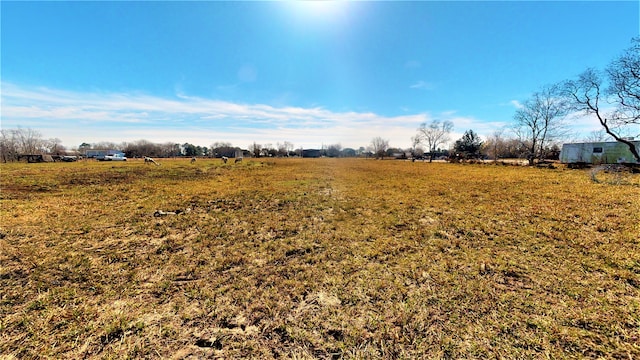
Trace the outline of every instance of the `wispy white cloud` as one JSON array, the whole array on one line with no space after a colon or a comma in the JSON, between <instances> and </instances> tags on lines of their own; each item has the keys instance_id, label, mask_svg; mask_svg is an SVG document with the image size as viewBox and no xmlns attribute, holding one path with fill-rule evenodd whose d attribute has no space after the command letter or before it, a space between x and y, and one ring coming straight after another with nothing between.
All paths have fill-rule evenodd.
<instances>
[{"instance_id":1,"label":"wispy white cloud","mask_svg":"<svg viewBox=\"0 0 640 360\"><path fill-rule=\"evenodd\" d=\"M517 109L522 109L524 107L520 101L516 100L512 100L508 103Z\"/></svg>"},{"instance_id":2,"label":"wispy white cloud","mask_svg":"<svg viewBox=\"0 0 640 360\"><path fill-rule=\"evenodd\" d=\"M66 146L75 146L83 142L147 140L157 142L188 142L206 146L216 141L227 141L243 148L255 141L261 143L293 142L297 147L318 147L323 144L340 143L346 147L367 146L376 135L387 138L393 147L409 147L411 138L420 124L435 118L427 113L403 114L399 116L385 116L371 112L336 112L320 107L273 106L265 104L245 104L191 96L181 93L168 99L137 92L118 93L108 92L76 92L52 88L24 86L2 82L2 128L31 127L42 132L45 136L60 138ZM462 132L470 127L479 132L487 126L481 121L470 117L458 116L453 112L438 114L438 118L450 119Z\"/></svg>"},{"instance_id":3,"label":"wispy white cloud","mask_svg":"<svg viewBox=\"0 0 640 360\"><path fill-rule=\"evenodd\" d=\"M434 85L431 83L421 80L409 86L411 87L409 88L415 89L432 90L434 89Z\"/></svg>"}]
</instances>

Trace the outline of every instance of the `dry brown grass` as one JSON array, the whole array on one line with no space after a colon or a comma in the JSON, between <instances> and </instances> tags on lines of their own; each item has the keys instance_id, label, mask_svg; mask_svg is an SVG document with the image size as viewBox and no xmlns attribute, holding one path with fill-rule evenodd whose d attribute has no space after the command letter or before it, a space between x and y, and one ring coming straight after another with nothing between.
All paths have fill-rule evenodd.
<instances>
[{"instance_id":1,"label":"dry brown grass","mask_svg":"<svg viewBox=\"0 0 640 360\"><path fill-rule=\"evenodd\" d=\"M0 164L0 355L18 358L196 358L504 358L640 358L640 183L637 176L629 183L615 186L592 182L587 171L477 165L437 164L347 159L283 159L223 165L220 161L164 161L160 168L136 163ZM177 215L154 216L156 210L171 211Z\"/></svg>"}]
</instances>

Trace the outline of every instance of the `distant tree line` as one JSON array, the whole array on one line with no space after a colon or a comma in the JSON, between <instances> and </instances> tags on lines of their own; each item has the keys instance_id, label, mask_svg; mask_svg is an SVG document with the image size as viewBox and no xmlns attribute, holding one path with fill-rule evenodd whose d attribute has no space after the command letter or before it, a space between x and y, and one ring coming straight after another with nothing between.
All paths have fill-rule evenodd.
<instances>
[{"instance_id":1,"label":"distant tree line","mask_svg":"<svg viewBox=\"0 0 640 360\"><path fill-rule=\"evenodd\" d=\"M443 149L439 147L450 141L450 132L452 127L436 120L430 124L422 124L418 130L418 134L412 140L414 146L407 150L414 158L423 159L431 161L437 158L453 160L486 159L505 159L510 158L531 159L532 149L536 149L538 155L535 159L558 159L561 145L560 141L548 141L542 145L526 137L518 136L517 131L512 131L510 136L505 135L505 130L498 130L484 140L473 130L467 130L460 139L456 139L450 149Z\"/></svg>"},{"instance_id":2,"label":"distant tree line","mask_svg":"<svg viewBox=\"0 0 640 360\"><path fill-rule=\"evenodd\" d=\"M17 129L3 129L0 138L0 159L4 162L19 160L20 155L30 154L71 155L84 155L89 150L113 150L122 151L128 158L141 158L146 156L154 158L199 157L211 157L215 158L228 157L242 157L246 156L257 157L303 157L303 148L295 148L293 143L286 141L274 145L270 143L264 144L253 143L245 149L235 146L228 142L220 141L212 143L209 147L185 143L181 144L172 142L156 143L145 140L118 143L112 142L82 143L76 148L69 149L62 146L59 139L43 139L41 132L28 128L21 128ZM313 153L323 157L345 157L368 156L369 154L363 146L358 149L344 148L339 144L327 145Z\"/></svg>"},{"instance_id":3,"label":"distant tree line","mask_svg":"<svg viewBox=\"0 0 640 360\"><path fill-rule=\"evenodd\" d=\"M223 141L214 142L208 147L186 143L181 144L172 142L154 143L146 140L118 143L111 142L83 143L74 149L65 148L58 139L44 139L39 131L28 128L2 129L0 141L0 158L2 162L17 161L20 155L31 154L74 155L84 155L89 150L114 150L123 151L128 158L140 158L146 156L155 158L198 157L213 157L211 158L248 156L255 157L300 157L305 156L341 158L345 157L396 158L404 159L415 158L433 159L454 156L465 158L495 157L503 158L526 157L528 143L520 140L503 138L497 133L486 141L482 142L477 134L471 130L467 131L463 137L456 141L452 149L441 148L449 133L443 134L438 142L432 139L427 151L421 146L422 142L415 139L412 148L389 147L389 141L380 137L375 137L369 145L356 148L343 148L339 143L326 145L305 154L302 148L295 148L293 143L289 142L260 144L254 142L244 149ZM547 153L553 153L558 147L547 148Z\"/></svg>"}]
</instances>

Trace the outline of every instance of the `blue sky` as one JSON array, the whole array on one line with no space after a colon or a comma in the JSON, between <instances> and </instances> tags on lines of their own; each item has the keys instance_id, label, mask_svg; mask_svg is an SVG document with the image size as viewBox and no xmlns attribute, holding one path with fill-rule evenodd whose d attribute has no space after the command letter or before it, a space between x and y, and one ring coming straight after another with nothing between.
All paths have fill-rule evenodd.
<instances>
[{"instance_id":1,"label":"blue sky","mask_svg":"<svg viewBox=\"0 0 640 360\"><path fill-rule=\"evenodd\" d=\"M155 142L189 142L203 147L222 140L244 148L254 142L267 145L291 141L295 147L315 148L339 142L343 147L367 146L376 135L388 139L393 147L408 148L419 124L434 119L454 121L453 141L469 128L486 137L498 129L510 126L517 104L545 85L574 77L588 67L602 68L629 46L631 38L640 34L640 1L564 2L539 1L461 2L416 1L402 2L24 2L1 1L1 128L31 127L47 138L58 138L70 149L84 142L149 140ZM576 125L575 139L598 126L592 119Z\"/></svg>"}]
</instances>

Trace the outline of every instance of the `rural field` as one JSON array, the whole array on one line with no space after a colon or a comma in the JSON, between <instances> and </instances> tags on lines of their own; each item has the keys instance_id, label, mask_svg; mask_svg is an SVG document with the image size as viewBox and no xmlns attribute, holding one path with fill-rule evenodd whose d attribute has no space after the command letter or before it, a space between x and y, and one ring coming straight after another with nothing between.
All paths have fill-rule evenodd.
<instances>
[{"instance_id":1,"label":"rural field","mask_svg":"<svg viewBox=\"0 0 640 360\"><path fill-rule=\"evenodd\" d=\"M30 164L20 163L0 164L0 358L194 358L395 359L438 358L640 358L640 174L618 184L592 181L589 170L543 169L530 167L342 159L247 159L237 164L224 164L219 160L161 160L161 166L145 165L142 161Z\"/></svg>"}]
</instances>

